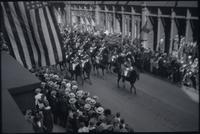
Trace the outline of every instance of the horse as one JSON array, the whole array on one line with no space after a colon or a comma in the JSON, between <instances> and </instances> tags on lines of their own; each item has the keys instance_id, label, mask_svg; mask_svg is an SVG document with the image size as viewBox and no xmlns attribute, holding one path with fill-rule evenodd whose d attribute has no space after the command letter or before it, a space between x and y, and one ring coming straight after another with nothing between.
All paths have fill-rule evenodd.
<instances>
[{"instance_id":1,"label":"horse","mask_svg":"<svg viewBox=\"0 0 200 134\"><path fill-rule=\"evenodd\" d=\"M122 78L122 82L124 83L124 89L125 87L125 81L128 81L129 82L131 87L130 86L130 91L132 94L132 88L134 88L134 92L136 95L136 88L134 84L135 84L136 80L139 80L139 74L136 68L135 67L132 69L128 71L129 75L125 74L124 76L124 70L122 66L123 66L122 64L123 60L121 56L117 61L118 61L117 65L116 65L114 70L116 71L113 71L117 73L117 78L118 76L117 80L117 84L119 89L119 83Z\"/></svg>"},{"instance_id":2,"label":"horse","mask_svg":"<svg viewBox=\"0 0 200 134\"><path fill-rule=\"evenodd\" d=\"M71 61L70 63L69 70L70 74L71 72L71 78L73 81L74 77L75 74L75 79L77 82L78 79L78 75L81 79L82 83L82 86L84 84L84 80L82 76L82 70L79 60L78 62L76 61L77 62Z\"/></svg>"},{"instance_id":3,"label":"horse","mask_svg":"<svg viewBox=\"0 0 200 134\"><path fill-rule=\"evenodd\" d=\"M88 60L85 60L81 62L81 66L83 78L84 80L88 79L90 82L91 85L92 83L90 77L91 72L92 68L91 62L90 59L86 59ZM86 73L86 78L85 76Z\"/></svg>"},{"instance_id":4,"label":"horse","mask_svg":"<svg viewBox=\"0 0 200 134\"><path fill-rule=\"evenodd\" d=\"M97 76L99 73L99 69L103 70L102 71L103 77L104 75L104 70L107 69L108 63L108 54L105 50L107 49L105 49L103 50L96 55L94 61L93 66L96 71L97 71Z\"/></svg>"}]
</instances>

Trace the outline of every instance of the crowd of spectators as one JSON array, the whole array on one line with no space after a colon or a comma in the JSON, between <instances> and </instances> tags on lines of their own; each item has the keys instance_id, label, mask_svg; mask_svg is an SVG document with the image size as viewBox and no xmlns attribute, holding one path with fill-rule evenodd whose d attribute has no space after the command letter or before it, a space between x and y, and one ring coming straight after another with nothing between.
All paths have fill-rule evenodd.
<instances>
[{"instance_id":1,"label":"crowd of spectators","mask_svg":"<svg viewBox=\"0 0 200 134\"><path fill-rule=\"evenodd\" d=\"M173 50L172 53L168 53L164 51L154 51L151 49L142 47L141 42L140 40L136 39L132 42L129 38L125 37L122 41L120 35L116 37L116 34L106 34L102 32L89 33L87 32L81 32L77 30L67 30L70 32L65 32L65 43L63 44L67 44L66 42L72 46L76 46L76 42L72 42L69 40L76 38L77 34L81 39L81 35L83 38L83 40L89 38L94 38L98 41L99 40L105 40L107 44L109 43L117 45L123 49L128 47L132 52L133 55L135 59L135 64L138 69L142 72L148 72L155 75L155 76L159 76L161 78L167 79L176 84L181 85L189 86L190 87L199 90L199 86L198 81L199 81L198 70L199 65L198 60L198 47L197 42L186 42L184 37L181 37L180 42L178 40L176 43L176 51ZM82 42L78 40L79 44ZM111 44L107 45L108 46Z\"/></svg>"},{"instance_id":2,"label":"crowd of spectators","mask_svg":"<svg viewBox=\"0 0 200 134\"><path fill-rule=\"evenodd\" d=\"M52 132L54 124L59 125L66 129L66 132L129 132L133 131L125 122L121 117L119 112L114 113L109 109L104 108L99 101L99 96L92 96L89 92L81 90L78 85L77 81L65 79L64 76L60 75L62 73L58 73L58 69L54 69L57 67L52 67L51 69L49 68L37 70L38 71L31 70L41 81L41 87L35 89L35 101L34 108L27 110L25 116L27 120L33 125L33 129L37 132Z\"/></svg>"}]
</instances>

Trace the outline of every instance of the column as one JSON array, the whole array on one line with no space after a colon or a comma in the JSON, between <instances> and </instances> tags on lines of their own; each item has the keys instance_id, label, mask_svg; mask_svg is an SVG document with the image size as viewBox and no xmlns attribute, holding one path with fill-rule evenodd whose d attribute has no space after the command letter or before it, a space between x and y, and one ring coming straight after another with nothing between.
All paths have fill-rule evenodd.
<instances>
[{"instance_id":1,"label":"column","mask_svg":"<svg viewBox=\"0 0 200 134\"><path fill-rule=\"evenodd\" d=\"M174 30L175 20L174 22L175 13L173 9L171 11L171 23L170 36L170 43L169 50L169 54L171 54L173 45L174 34Z\"/></svg>"},{"instance_id":2,"label":"column","mask_svg":"<svg viewBox=\"0 0 200 134\"><path fill-rule=\"evenodd\" d=\"M159 7L158 10L158 17L157 30L157 40L156 51L160 50L159 49L160 36L161 32L160 34L161 24L161 11Z\"/></svg>"},{"instance_id":3,"label":"column","mask_svg":"<svg viewBox=\"0 0 200 134\"><path fill-rule=\"evenodd\" d=\"M84 11L85 9L84 13L85 25L87 31L88 29L87 20L88 14L88 10L85 4L84 6Z\"/></svg>"},{"instance_id":4,"label":"column","mask_svg":"<svg viewBox=\"0 0 200 134\"><path fill-rule=\"evenodd\" d=\"M117 32L116 31L115 29L116 27L116 17L115 10L115 6L112 6L113 12L113 33Z\"/></svg>"},{"instance_id":5,"label":"column","mask_svg":"<svg viewBox=\"0 0 200 134\"><path fill-rule=\"evenodd\" d=\"M127 34L129 37L130 29L130 15L126 16L128 17L127 20Z\"/></svg>"},{"instance_id":6,"label":"column","mask_svg":"<svg viewBox=\"0 0 200 134\"><path fill-rule=\"evenodd\" d=\"M98 4L96 4L95 11L95 25L98 26L100 25L100 13L99 12L100 8Z\"/></svg>"},{"instance_id":7,"label":"column","mask_svg":"<svg viewBox=\"0 0 200 134\"><path fill-rule=\"evenodd\" d=\"M106 24L105 25L105 29L108 30L108 9L106 5L105 6L105 18Z\"/></svg>"},{"instance_id":8,"label":"column","mask_svg":"<svg viewBox=\"0 0 200 134\"><path fill-rule=\"evenodd\" d=\"M70 25L72 24L72 17L71 8L71 4L70 3L66 5L66 10L65 10L67 14L67 24Z\"/></svg>"},{"instance_id":9,"label":"column","mask_svg":"<svg viewBox=\"0 0 200 134\"><path fill-rule=\"evenodd\" d=\"M135 15L134 17L135 11L133 7L131 7L131 13L132 13L131 17L131 21L132 25L131 23L132 27L131 32L132 41L135 39L136 35L135 30L136 32L135 27L136 29L135 24Z\"/></svg>"},{"instance_id":10,"label":"column","mask_svg":"<svg viewBox=\"0 0 200 134\"><path fill-rule=\"evenodd\" d=\"M123 6L121 7L122 15L121 13L122 17L122 37L124 37L125 33L125 20L124 11L124 7Z\"/></svg>"},{"instance_id":11,"label":"column","mask_svg":"<svg viewBox=\"0 0 200 134\"><path fill-rule=\"evenodd\" d=\"M190 25L190 20L191 14L188 8L187 10L186 23L186 29L185 36L186 42L190 41L191 39L190 35L192 31Z\"/></svg>"},{"instance_id":12,"label":"column","mask_svg":"<svg viewBox=\"0 0 200 134\"><path fill-rule=\"evenodd\" d=\"M148 8L147 10L146 5L144 2L142 10L142 24L141 28L143 28L145 25L147 20L147 16ZM145 48L147 47L147 36L148 36L146 32L142 31L140 32L142 32L141 35L143 43L142 43Z\"/></svg>"}]
</instances>

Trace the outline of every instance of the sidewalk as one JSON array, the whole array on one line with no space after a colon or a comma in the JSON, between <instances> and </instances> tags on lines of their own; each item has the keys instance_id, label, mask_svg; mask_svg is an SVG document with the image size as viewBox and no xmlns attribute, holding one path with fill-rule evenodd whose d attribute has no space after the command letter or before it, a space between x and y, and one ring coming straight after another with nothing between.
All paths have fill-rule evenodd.
<instances>
[{"instance_id":1,"label":"sidewalk","mask_svg":"<svg viewBox=\"0 0 200 134\"><path fill-rule=\"evenodd\" d=\"M195 88L185 87L187 86L182 86L181 89L194 101L198 103L199 103L199 91L194 89Z\"/></svg>"}]
</instances>

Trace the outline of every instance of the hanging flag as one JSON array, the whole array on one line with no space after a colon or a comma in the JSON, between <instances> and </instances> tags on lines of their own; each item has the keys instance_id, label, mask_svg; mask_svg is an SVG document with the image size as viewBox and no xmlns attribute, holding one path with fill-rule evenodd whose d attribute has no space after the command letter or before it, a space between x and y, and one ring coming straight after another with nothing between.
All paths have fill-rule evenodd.
<instances>
[{"instance_id":1,"label":"hanging flag","mask_svg":"<svg viewBox=\"0 0 200 134\"><path fill-rule=\"evenodd\" d=\"M95 26L95 23L93 19L91 17L91 25L94 26Z\"/></svg>"},{"instance_id":2,"label":"hanging flag","mask_svg":"<svg viewBox=\"0 0 200 134\"><path fill-rule=\"evenodd\" d=\"M83 26L85 24L83 18L81 16L80 21Z\"/></svg>"},{"instance_id":3,"label":"hanging flag","mask_svg":"<svg viewBox=\"0 0 200 134\"><path fill-rule=\"evenodd\" d=\"M85 18L86 25L90 25L90 24L87 17L83 17Z\"/></svg>"},{"instance_id":4,"label":"hanging flag","mask_svg":"<svg viewBox=\"0 0 200 134\"><path fill-rule=\"evenodd\" d=\"M91 25L91 19L92 19L90 15L88 18L89 25Z\"/></svg>"},{"instance_id":5,"label":"hanging flag","mask_svg":"<svg viewBox=\"0 0 200 134\"><path fill-rule=\"evenodd\" d=\"M149 33L151 29L148 27L148 22L147 20L145 24L142 28L141 31L148 33Z\"/></svg>"},{"instance_id":6,"label":"hanging flag","mask_svg":"<svg viewBox=\"0 0 200 134\"><path fill-rule=\"evenodd\" d=\"M11 55L22 65L26 68L30 69L34 66L40 66L53 65L63 60L63 55L60 35L59 34L59 29L57 24L56 26L56 20L50 7L49 7L47 2L31 1L27 2L1 2L1 7L3 14L3 18L2 25L3 23L4 32L8 45L12 52Z\"/></svg>"}]
</instances>

